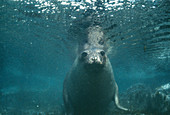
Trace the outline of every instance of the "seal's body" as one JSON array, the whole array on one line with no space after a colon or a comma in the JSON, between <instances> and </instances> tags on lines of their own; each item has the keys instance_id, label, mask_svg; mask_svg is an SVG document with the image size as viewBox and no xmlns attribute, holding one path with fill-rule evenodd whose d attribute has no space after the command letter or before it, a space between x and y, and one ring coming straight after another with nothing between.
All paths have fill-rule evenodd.
<instances>
[{"instance_id":1,"label":"seal's body","mask_svg":"<svg viewBox=\"0 0 170 115\"><path fill-rule=\"evenodd\" d=\"M77 57L74 63L70 72L68 73L64 82L63 96L66 109L66 113L69 115L104 115L104 113L111 102L114 101L117 107L124 110L128 110L119 105L118 96L118 88L116 82L115 82L111 64L104 50L103 44L101 44L92 39L92 37L89 37L88 42L83 46L82 51ZM100 31L97 35L100 34L99 36L102 37ZM93 33L91 34L95 34L97 33ZM98 41L100 41L99 38ZM92 42L95 41L94 43Z\"/></svg>"}]
</instances>

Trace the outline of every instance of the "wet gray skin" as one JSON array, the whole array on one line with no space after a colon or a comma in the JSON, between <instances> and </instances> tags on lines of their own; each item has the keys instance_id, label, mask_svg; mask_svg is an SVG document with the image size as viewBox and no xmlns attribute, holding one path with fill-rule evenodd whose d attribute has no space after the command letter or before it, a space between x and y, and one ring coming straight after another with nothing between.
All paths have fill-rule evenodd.
<instances>
[{"instance_id":1,"label":"wet gray skin","mask_svg":"<svg viewBox=\"0 0 170 115\"><path fill-rule=\"evenodd\" d=\"M104 115L107 110L107 109L112 102L115 102L116 107L122 110L127 111L127 109L121 106L120 106L118 98L118 88L114 78L113 70L106 52L105 43L100 44L102 43L99 41L104 41L103 33L100 27L98 26L94 26L96 27L89 27L88 29L88 33L87 42L79 46L79 52L70 71L68 73L65 79L64 84L63 93L64 103L66 110L66 115Z\"/></svg>"},{"instance_id":2,"label":"wet gray skin","mask_svg":"<svg viewBox=\"0 0 170 115\"><path fill-rule=\"evenodd\" d=\"M63 93L65 106L67 115L102 115L106 112L108 107L112 101L114 101L116 106L120 109L127 111L127 109L122 107L119 105L118 94L118 88L116 83L114 79L112 68L109 60L104 50L102 49L96 48L92 48L88 50L85 50L82 52L80 54L76 59L71 70L68 74L64 82L64 89Z\"/></svg>"}]
</instances>

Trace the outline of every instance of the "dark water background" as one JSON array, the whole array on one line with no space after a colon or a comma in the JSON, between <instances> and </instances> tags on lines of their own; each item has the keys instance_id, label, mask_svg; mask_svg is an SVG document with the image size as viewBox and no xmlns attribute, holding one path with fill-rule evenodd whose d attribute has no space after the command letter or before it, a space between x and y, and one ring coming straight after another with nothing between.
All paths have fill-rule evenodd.
<instances>
[{"instance_id":1,"label":"dark water background","mask_svg":"<svg viewBox=\"0 0 170 115\"><path fill-rule=\"evenodd\" d=\"M132 1L125 0L105 2L100 1L91 3L87 2L73 2L69 1L65 2L54 0L1 0L0 3L0 115L7 114L33 114L35 111L41 114L50 113L62 114L63 108L62 91L63 81L73 62L76 56L77 43L81 40L78 35L83 32L83 25L76 25L76 21L99 23L104 30L110 42L112 49L110 52L109 56L120 92L125 92L131 85L142 82L153 89L169 82L170 82L170 4L169 0L130 0ZM91 16L91 18L87 20L87 16ZM74 28L71 31L70 28Z\"/></svg>"}]
</instances>

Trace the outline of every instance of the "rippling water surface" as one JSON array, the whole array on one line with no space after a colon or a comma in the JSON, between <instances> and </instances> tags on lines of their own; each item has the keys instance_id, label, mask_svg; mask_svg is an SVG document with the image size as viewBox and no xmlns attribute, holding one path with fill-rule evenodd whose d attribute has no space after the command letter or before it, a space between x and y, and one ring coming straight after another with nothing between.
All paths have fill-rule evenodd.
<instances>
[{"instance_id":1,"label":"rippling water surface","mask_svg":"<svg viewBox=\"0 0 170 115\"><path fill-rule=\"evenodd\" d=\"M75 0L1 0L0 3L0 81L0 114L25 114L33 114L35 111L45 115L44 111L50 114L62 114L63 109L62 92L62 87L63 81L73 62L76 56L77 45L83 40L83 35L86 34L85 29L88 24L99 25L102 27L105 35L110 44L109 58L112 64L115 75L115 78L118 84L120 92L122 92L132 85L138 83L143 83L153 88L159 87L161 85L170 82L170 2L167 0L106 0L102 1L98 0Z\"/></svg>"}]
</instances>

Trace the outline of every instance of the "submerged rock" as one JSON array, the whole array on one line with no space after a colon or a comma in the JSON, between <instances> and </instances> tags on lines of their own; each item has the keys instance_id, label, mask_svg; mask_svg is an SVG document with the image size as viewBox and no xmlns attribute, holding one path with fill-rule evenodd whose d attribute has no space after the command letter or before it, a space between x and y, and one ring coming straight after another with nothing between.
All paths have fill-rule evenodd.
<instances>
[{"instance_id":1,"label":"submerged rock","mask_svg":"<svg viewBox=\"0 0 170 115\"><path fill-rule=\"evenodd\" d=\"M149 112L151 97L151 89L144 84L136 84L132 86L128 89L127 90L123 95L123 97L127 97L123 99L125 103L126 100L126 104L128 101L128 105L126 106L130 106L129 107L133 114L134 113L146 113L147 110L147 114Z\"/></svg>"},{"instance_id":2,"label":"submerged rock","mask_svg":"<svg viewBox=\"0 0 170 115\"><path fill-rule=\"evenodd\" d=\"M156 88L155 94L154 92L152 95L152 111L156 113L154 114L165 114L163 115L170 113L170 83L167 83L167 84L160 86L162 87Z\"/></svg>"},{"instance_id":3,"label":"submerged rock","mask_svg":"<svg viewBox=\"0 0 170 115\"><path fill-rule=\"evenodd\" d=\"M121 95L121 102L125 102L123 103L128 105L125 105L131 109L131 114L145 114L164 115L168 115L169 112L170 114L170 83L167 84L161 86L161 87L154 89L156 90L151 90L151 88L146 86L145 84L136 84L130 87L126 92Z\"/></svg>"}]
</instances>

